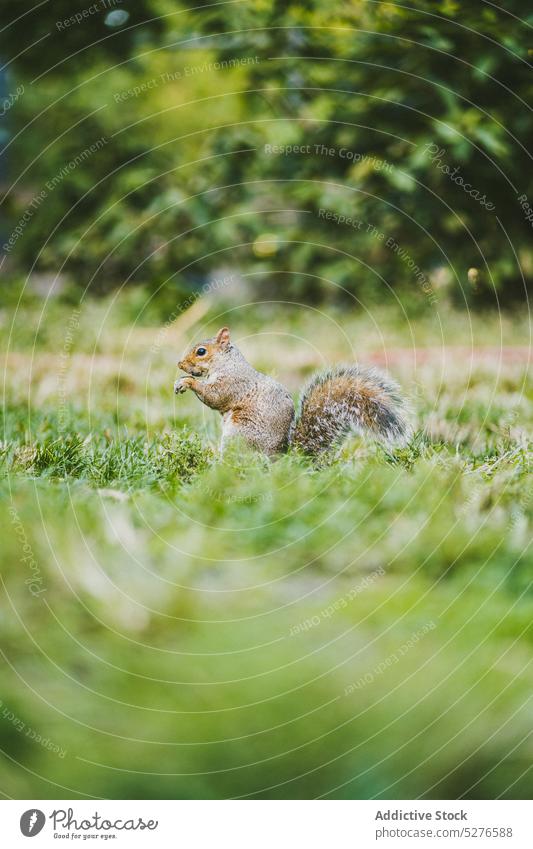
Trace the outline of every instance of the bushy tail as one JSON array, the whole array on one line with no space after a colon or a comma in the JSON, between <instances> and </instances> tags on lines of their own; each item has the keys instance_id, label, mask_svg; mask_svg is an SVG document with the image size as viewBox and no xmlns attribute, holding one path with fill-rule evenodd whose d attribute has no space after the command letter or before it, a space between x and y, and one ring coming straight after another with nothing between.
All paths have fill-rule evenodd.
<instances>
[{"instance_id":1,"label":"bushy tail","mask_svg":"<svg viewBox=\"0 0 533 849\"><path fill-rule=\"evenodd\" d=\"M315 375L302 393L299 409L290 442L309 454L316 455L326 451L352 432L366 433L382 440L403 445L411 436L411 428L408 421L406 407L396 383L375 369L353 365L338 367Z\"/></svg>"}]
</instances>

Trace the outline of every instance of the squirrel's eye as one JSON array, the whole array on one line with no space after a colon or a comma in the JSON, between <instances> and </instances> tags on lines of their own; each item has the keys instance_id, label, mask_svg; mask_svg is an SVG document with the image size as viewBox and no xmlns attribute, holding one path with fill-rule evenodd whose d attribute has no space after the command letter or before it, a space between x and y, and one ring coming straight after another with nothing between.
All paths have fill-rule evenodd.
<instances>
[{"instance_id":1,"label":"squirrel's eye","mask_svg":"<svg viewBox=\"0 0 533 849\"><path fill-rule=\"evenodd\" d=\"M196 355L201 357L206 355L207 351L205 347L198 347L196 351Z\"/></svg>"}]
</instances>

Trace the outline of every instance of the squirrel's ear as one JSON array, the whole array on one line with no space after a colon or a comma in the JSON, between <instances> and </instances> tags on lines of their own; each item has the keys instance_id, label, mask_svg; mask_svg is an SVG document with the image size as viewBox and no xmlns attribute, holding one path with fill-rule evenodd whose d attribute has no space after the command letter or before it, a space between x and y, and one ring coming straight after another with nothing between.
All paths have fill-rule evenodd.
<instances>
[{"instance_id":1,"label":"squirrel's ear","mask_svg":"<svg viewBox=\"0 0 533 849\"><path fill-rule=\"evenodd\" d=\"M230 342L230 335L228 327L222 327L218 332L216 336L216 342L222 347L227 347Z\"/></svg>"}]
</instances>

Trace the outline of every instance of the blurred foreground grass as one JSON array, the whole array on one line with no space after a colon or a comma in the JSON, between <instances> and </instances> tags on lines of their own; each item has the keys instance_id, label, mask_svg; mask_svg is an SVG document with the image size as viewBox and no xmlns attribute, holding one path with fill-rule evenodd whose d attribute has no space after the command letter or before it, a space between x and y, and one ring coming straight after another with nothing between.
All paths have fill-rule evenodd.
<instances>
[{"instance_id":1,"label":"blurred foreground grass","mask_svg":"<svg viewBox=\"0 0 533 849\"><path fill-rule=\"evenodd\" d=\"M525 318L447 314L402 325L387 311L368 316L261 307L234 322L237 337L253 363L285 380L294 391L312 369L357 355L364 361L386 362L413 400L420 430L409 448L392 453L354 439L320 469L292 454L271 463L237 448L221 461L216 455L217 418L191 396L172 397L175 355L189 337L206 333L179 320L161 335L160 324L128 321L128 303L121 312L104 301L88 303L73 323L71 308L54 304L44 323L36 307L19 310L15 337L3 322L6 356L1 496L3 605L0 622L3 677L0 711L0 789L15 798L80 797L148 798L273 797L530 797L533 608L528 434L533 418L527 355L528 327Z\"/></svg>"}]
</instances>

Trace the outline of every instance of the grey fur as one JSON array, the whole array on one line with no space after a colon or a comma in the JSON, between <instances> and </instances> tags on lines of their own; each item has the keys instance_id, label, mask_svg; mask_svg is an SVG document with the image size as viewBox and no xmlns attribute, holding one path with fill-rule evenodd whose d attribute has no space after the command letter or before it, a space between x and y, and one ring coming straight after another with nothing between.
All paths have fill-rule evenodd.
<instances>
[{"instance_id":1,"label":"grey fur","mask_svg":"<svg viewBox=\"0 0 533 849\"><path fill-rule=\"evenodd\" d=\"M297 416L290 395L283 385L252 367L236 346L230 343L227 328L223 328L216 337L194 345L178 365L190 375L175 382L175 392L180 393L190 388L204 404L220 412L223 418L222 449L231 437L240 436L254 448L269 455L284 451L292 444L309 454L316 455L328 450L351 432L365 432L390 442L401 443L406 441L411 433L404 404L397 383L375 369L352 365L333 368L314 376L303 391ZM197 355L199 345L208 346L208 355L201 359ZM202 381L197 380L198 375L204 377Z\"/></svg>"},{"instance_id":2,"label":"grey fur","mask_svg":"<svg viewBox=\"0 0 533 849\"><path fill-rule=\"evenodd\" d=\"M341 365L327 370L312 377L302 393L291 442L306 452L315 455L328 450L351 433L369 434L387 442L400 445L408 441L411 434L407 408L397 383L377 369L355 365ZM341 390L340 397L335 397L337 390Z\"/></svg>"},{"instance_id":3,"label":"grey fur","mask_svg":"<svg viewBox=\"0 0 533 849\"><path fill-rule=\"evenodd\" d=\"M232 436L241 436L254 448L267 454L274 454L287 450L290 430L294 417L294 403L288 391L278 382L253 368L235 345L231 345L213 355L207 379L201 382L195 380L190 387L204 404L219 411L223 415L222 438L222 449Z\"/></svg>"}]
</instances>

